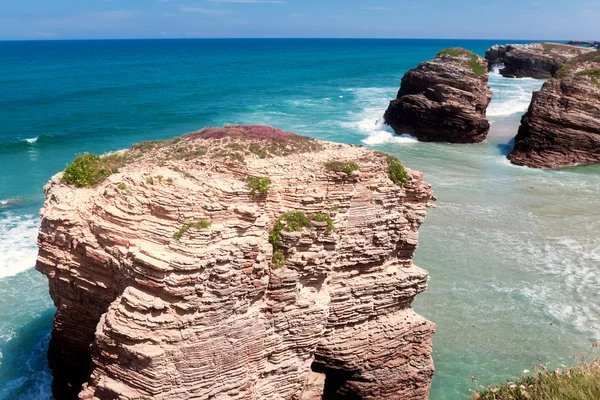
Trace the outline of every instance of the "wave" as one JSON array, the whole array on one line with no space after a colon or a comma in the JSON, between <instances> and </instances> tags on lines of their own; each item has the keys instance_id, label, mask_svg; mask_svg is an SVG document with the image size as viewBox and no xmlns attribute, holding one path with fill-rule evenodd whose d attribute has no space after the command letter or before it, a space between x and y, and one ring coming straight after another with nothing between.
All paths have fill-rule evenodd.
<instances>
[{"instance_id":1,"label":"wave","mask_svg":"<svg viewBox=\"0 0 600 400\"><path fill-rule=\"evenodd\" d=\"M37 236L39 228L39 219L33 215L16 215L9 213L0 218L0 278L15 275L28 269L35 265L37 253Z\"/></svg>"},{"instance_id":2,"label":"wave","mask_svg":"<svg viewBox=\"0 0 600 400\"><path fill-rule=\"evenodd\" d=\"M11 150L9 151L31 149L32 145L44 145L51 144L58 141L58 143L64 140L69 139L61 135L46 134L40 136L28 138L14 140L5 142L0 142L0 150Z\"/></svg>"},{"instance_id":3,"label":"wave","mask_svg":"<svg viewBox=\"0 0 600 400\"><path fill-rule=\"evenodd\" d=\"M545 81L544 80L529 78L505 78L500 75L498 71L499 68L495 67L493 72L489 73L489 84L494 94L494 96L487 110L487 117L503 117L526 112L531 101L533 91L539 90L542 85Z\"/></svg>"}]
</instances>

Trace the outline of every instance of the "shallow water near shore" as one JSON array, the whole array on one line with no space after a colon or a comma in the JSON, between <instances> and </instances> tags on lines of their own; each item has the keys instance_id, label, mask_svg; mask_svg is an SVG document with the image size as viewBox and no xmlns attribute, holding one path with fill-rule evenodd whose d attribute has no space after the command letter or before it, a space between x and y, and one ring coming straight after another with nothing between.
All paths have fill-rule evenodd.
<instances>
[{"instance_id":1,"label":"shallow water near shore","mask_svg":"<svg viewBox=\"0 0 600 400\"><path fill-rule=\"evenodd\" d=\"M534 170L510 165L504 157L517 130L520 116L527 108L531 92L544 82L531 79L506 79L493 72L489 80L495 96L487 112L493 127L485 143L466 145L419 143L410 137L393 135L381 122L388 101L395 97L402 74L445 47L462 46L481 54L492 45L504 41L417 40L178 40L168 41L0 42L0 68L7 72L0 77L0 267L0 399L50 399L51 376L44 359L54 312L45 278L32 269L36 255L37 213L43 202L43 184L82 151L102 152L125 148L138 141L168 138L207 126L228 123L264 123L320 139L365 145L397 155L410 167L424 172L439 199L437 209L431 209L421 231L415 262L432 274L429 289L417 297L413 308L437 324L434 346L435 373L430 399L468 399L471 375L477 376L477 384L506 380L540 361L558 365L572 363L571 355L586 353L592 342L600 338L600 165L552 171Z\"/></svg>"}]
</instances>

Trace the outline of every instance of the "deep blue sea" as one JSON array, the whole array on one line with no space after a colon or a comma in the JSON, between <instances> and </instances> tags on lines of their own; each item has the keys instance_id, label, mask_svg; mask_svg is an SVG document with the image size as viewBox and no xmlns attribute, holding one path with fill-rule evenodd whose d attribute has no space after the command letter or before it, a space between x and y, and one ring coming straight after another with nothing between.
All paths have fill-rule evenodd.
<instances>
[{"instance_id":1,"label":"deep blue sea","mask_svg":"<svg viewBox=\"0 0 600 400\"><path fill-rule=\"evenodd\" d=\"M100 153L125 148L139 141L169 138L207 126L238 123L267 124L316 138L370 146L399 156L409 167L423 171L437 193L439 208L431 210L421 232L415 263L431 273L430 287L414 303L415 310L438 324L433 353L437 369L430 399L468 399L468 387L508 379L540 361L558 365L571 363L570 356L586 351L593 340L600 339L600 169L597 165L556 171L541 171L511 166L504 158L532 92L544 82L532 79L506 79L493 72L489 80L495 96L487 113L493 126L487 142L471 145L420 143L409 137L393 135L381 122L387 103L395 97L403 73L447 47L465 47L481 55L494 44L507 41L439 40L151 40L0 42L0 400L50 399L50 377L45 356L54 310L44 277L32 269L36 256L36 236L44 184L78 154L86 151Z\"/></svg>"}]
</instances>

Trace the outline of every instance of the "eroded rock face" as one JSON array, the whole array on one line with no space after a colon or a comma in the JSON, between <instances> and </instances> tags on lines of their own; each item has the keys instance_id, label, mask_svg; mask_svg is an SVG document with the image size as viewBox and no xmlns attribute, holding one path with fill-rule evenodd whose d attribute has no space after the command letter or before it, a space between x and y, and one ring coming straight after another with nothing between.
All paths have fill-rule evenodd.
<instances>
[{"instance_id":1,"label":"eroded rock face","mask_svg":"<svg viewBox=\"0 0 600 400\"><path fill-rule=\"evenodd\" d=\"M221 129L209 128L171 141L141 144L122 154L128 164L94 188L78 188L62 183L60 173L46 186L39 241L40 250L36 268L49 277L50 293L57 307L50 356L55 378L54 391L57 398L104 399L291 399L314 400L322 398L426 399L434 369L430 353L435 325L411 311L410 302L427 287L428 274L411 261L432 190L419 173L411 170L403 188L388 178L388 159L382 154L356 146L316 141L264 126L237 126ZM335 229L329 230L326 222L315 221L298 231L281 231L279 248L285 253L284 266L275 266L269 234L280 215L293 211L331 216ZM352 160L361 169L350 174L328 171L323 163L333 160ZM271 178L268 193L251 195L246 179L251 175Z\"/></svg>"},{"instance_id":2,"label":"eroded rock face","mask_svg":"<svg viewBox=\"0 0 600 400\"><path fill-rule=\"evenodd\" d=\"M600 51L578 57L565 65L559 74L559 79L552 79L545 83L540 91L534 93L529 109L522 119L520 128L515 139L514 147L508 155L508 159L515 164L538 168L555 168L600 162Z\"/></svg>"},{"instance_id":3,"label":"eroded rock face","mask_svg":"<svg viewBox=\"0 0 600 400\"><path fill-rule=\"evenodd\" d=\"M488 78L486 60L464 49L448 49L442 51L431 61L424 62L409 71L403 76L400 89L396 99L392 100L384 116L385 122L392 127L397 134L408 133L422 141L433 142L472 143L483 141L486 137L490 126L486 116L486 109L492 97L491 89L487 86Z\"/></svg>"},{"instance_id":4,"label":"eroded rock face","mask_svg":"<svg viewBox=\"0 0 600 400\"><path fill-rule=\"evenodd\" d=\"M593 49L572 45L552 43L532 43L530 44L521 44L495 45L486 51L485 57L488 61L489 68L490 72L495 66L502 65L502 67L499 71L502 76L512 78L520 78L527 77L543 79L547 79L555 76L561 66L577 56L591 52Z\"/></svg>"}]
</instances>

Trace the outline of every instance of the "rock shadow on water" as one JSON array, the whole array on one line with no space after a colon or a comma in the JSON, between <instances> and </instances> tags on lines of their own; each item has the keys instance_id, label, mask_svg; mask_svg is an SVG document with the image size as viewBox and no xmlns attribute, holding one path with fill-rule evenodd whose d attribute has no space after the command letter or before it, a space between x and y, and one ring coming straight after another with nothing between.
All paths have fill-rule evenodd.
<instances>
[{"instance_id":1,"label":"rock shadow on water","mask_svg":"<svg viewBox=\"0 0 600 400\"><path fill-rule=\"evenodd\" d=\"M40 316L23 325L16 333L15 337L0 347L0 376L2 376L3 385L0 389L0 400L52 400L51 388L52 374L48 367L47 354L48 345L51 335L51 331L55 310L53 306L42 312Z\"/></svg>"},{"instance_id":2,"label":"rock shadow on water","mask_svg":"<svg viewBox=\"0 0 600 400\"><path fill-rule=\"evenodd\" d=\"M497 142L496 147L500 152L500 153L503 157L507 157L508 153L513 149L515 143L514 138L512 138L506 143L498 143Z\"/></svg>"}]
</instances>

